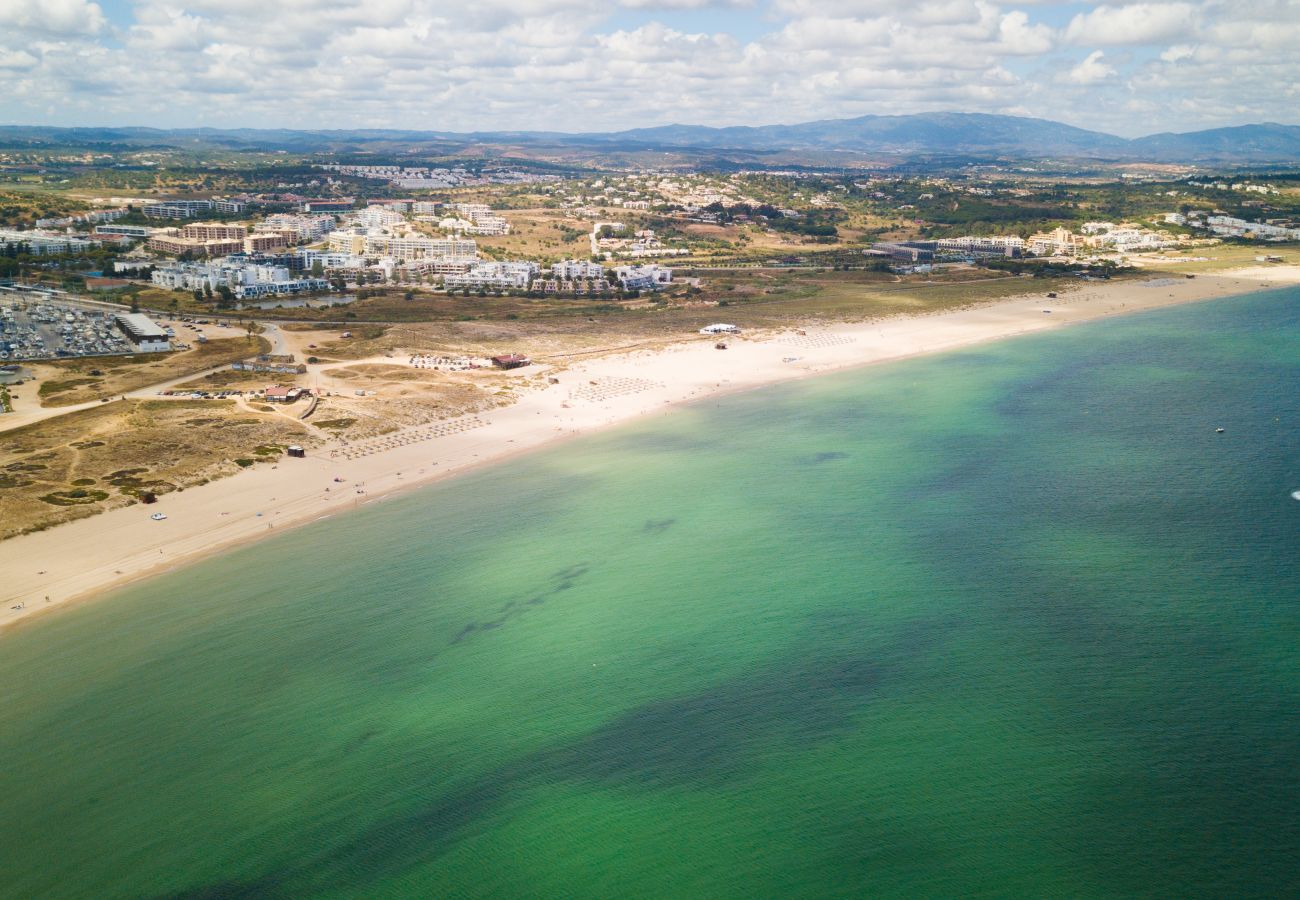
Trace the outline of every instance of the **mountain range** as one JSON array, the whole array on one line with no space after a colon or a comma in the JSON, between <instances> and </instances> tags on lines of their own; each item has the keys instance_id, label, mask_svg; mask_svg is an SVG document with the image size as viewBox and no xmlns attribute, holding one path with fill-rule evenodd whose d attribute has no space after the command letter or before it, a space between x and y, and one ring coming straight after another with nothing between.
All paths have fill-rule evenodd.
<instances>
[{"instance_id":1,"label":"mountain range","mask_svg":"<svg viewBox=\"0 0 1300 900\"><path fill-rule=\"evenodd\" d=\"M728 151L749 155L767 153L821 153L905 156L949 155L1186 163L1300 163L1300 126L1263 123L1181 133L1163 133L1129 139L1042 119L974 113L924 113L825 120L789 125L714 127L691 125L673 125L600 133L517 132L457 132L392 130L181 129L14 126L0 126L0 146L30 146L34 144L200 147L223 147L231 149L281 149L298 152L419 143L441 144L444 152L471 145L502 145L526 150L556 147L628 152L665 149L725 156Z\"/></svg>"}]
</instances>

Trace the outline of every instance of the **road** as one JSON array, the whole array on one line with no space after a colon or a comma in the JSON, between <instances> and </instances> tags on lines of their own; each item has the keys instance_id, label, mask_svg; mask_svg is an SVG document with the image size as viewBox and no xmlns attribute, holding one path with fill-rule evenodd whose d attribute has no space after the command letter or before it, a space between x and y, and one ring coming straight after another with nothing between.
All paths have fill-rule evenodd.
<instances>
[{"instance_id":1,"label":"road","mask_svg":"<svg viewBox=\"0 0 1300 900\"><path fill-rule=\"evenodd\" d=\"M29 382L17 388L18 397L14 402L14 411L0 416L0 433L68 414L99 406L102 401L88 401L84 403L55 407L43 407L39 405L38 393L39 385L34 382ZM159 392L175 388L181 384L229 369L229 363L148 385L126 392L125 396L134 399L145 399L156 398ZM278 325L271 324L265 326L262 336L270 340L272 354L284 354L286 345L284 334Z\"/></svg>"}]
</instances>

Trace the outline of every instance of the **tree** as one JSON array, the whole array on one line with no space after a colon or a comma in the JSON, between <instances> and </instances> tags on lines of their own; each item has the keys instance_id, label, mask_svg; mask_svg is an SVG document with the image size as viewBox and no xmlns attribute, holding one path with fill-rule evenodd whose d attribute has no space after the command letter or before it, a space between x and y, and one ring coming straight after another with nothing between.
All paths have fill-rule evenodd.
<instances>
[{"instance_id":1,"label":"tree","mask_svg":"<svg viewBox=\"0 0 1300 900\"><path fill-rule=\"evenodd\" d=\"M324 269L322 261L319 258L313 261L311 268L311 277L319 279L324 277Z\"/></svg>"},{"instance_id":2,"label":"tree","mask_svg":"<svg viewBox=\"0 0 1300 900\"><path fill-rule=\"evenodd\" d=\"M194 300L198 303L202 303L204 299L203 292L202 290L196 288L193 292Z\"/></svg>"}]
</instances>

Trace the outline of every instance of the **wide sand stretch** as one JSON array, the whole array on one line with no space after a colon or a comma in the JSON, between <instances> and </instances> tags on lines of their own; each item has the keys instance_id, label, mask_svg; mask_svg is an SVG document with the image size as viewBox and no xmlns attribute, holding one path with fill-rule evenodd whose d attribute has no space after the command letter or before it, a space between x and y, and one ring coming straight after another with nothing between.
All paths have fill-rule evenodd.
<instances>
[{"instance_id":1,"label":"wide sand stretch","mask_svg":"<svg viewBox=\"0 0 1300 900\"><path fill-rule=\"evenodd\" d=\"M696 338L660 351L638 351L579 363L562 373L558 383L524 394L517 404L467 417L475 426L432 435L427 427L391 434L370 443L364 454L320 451L304 459L287 459L160 499L158 505L127 507L0 543L0 628L125 582L177 567L202 555L350 509L394 491L426 483L481 464L718 393L746 389L840 369L950 349L1109 316L1300 282L1300 267L1273 266L1196 277L1085 284L1049 301L1040 293L946 313L906 317L726 338L727 351L716 350L712 339ZM149 519L158 510L168 515L164 522Z\"/></svg>"}]
</instances>

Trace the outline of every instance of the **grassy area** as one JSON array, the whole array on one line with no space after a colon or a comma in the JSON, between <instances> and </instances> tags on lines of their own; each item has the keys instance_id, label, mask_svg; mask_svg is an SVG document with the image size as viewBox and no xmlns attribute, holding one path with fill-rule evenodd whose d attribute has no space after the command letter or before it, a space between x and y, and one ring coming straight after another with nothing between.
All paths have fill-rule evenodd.
<instances>
[{"instance_id":1,"label":"grassy area","mask_svg":"<svg viewBox=\"0 0 1300 900\"><path fill-rule=\"evenodd\" d=\"M718 321L733 322L745 328L787 328L813 320L856 321L893 315L935 312L1022 295L1039 295L1068 288L1078 280L1002 276L988 271L969 270L931 279L900 279L890 274L864 271L760 270L702 271L700 288L679 284L672 292L621 304L604 304L598 308L559 300L528 300L520 298L469 298L479 315L422 322L352 326L353 338L342 340L335 329L319 329L311 340L319 345L310 352L330 361L344 361L412 350L481 356L518 350L540 361L557 362L574 355L630 346L651 346L694 335L701 326ZM316 326L294 324L281 327L290 332L312 332Z\"/></svg>"},{"instance_id":2,"label":"grassy area","mask_svg":"<svg viewBox=\"0 0 1300 900\"><path fill-rule=\"evenodd\" d=\"M0 387L0 413L5 413L12 412L12 401L7 388L3 387Z\"/></svg>"},{"instance_id":3,"label":"grassy area","mask_svg":"<svg viewBox=\"0 0 1300 900\"><path fill-rule=\"evenodd\" d=\"M205 344L197 344L190 350L164 354L139 354L127 357L104 357L61 360L46 364L60 373L47 379L41 384L40 395L44 406L63 406L114 397L148 386L199 372L269 351L270 343L262 337L242 338L214 339Z\"/></svg>"},{"instance_id":4,"label":"grassy area","mask_svg":"<svg viewBox=\"0 0 1300 900\"><path fill-rule=\"evenodd\" d=\"M8 431L0 448L0 539L137 502L140 492L148 491L160 496L239 471L236 459L272 460L279 457L278 448L293 443L316 447L320 443L311 430L284 416L248 414L227 401L176 401L130 400L108 403Z\"/></svg>"},{"instance_id":5,"label":"grassy area","mask_svg":"<svg viewBox=\"0 0 1300 900\"><path fill-rule=\"evenodd\" d=\"M1163 263L1155 258L1147 258L1143 261L1148 269L1191 274L1220 272L1230 269L1266 264L1256 261L1256 257L1269 255L1282 257L1283 262L1294 265L1300 262L1300 243L1254 243L1250 244L1224 244L1198 248L1175 254L1168 254L1173 258L1181 258L1195 261Z\"/></svg>"},{"instance_id":6,"label":"grassy area","mask_svg":"<svg viewBox=\"0 0 1300 900\"><path fill-rule=\"evenodd\" d=\"M703 286L693 291L683 282L666 292L621 301L613 298L531 298L515 296L467 296L393 286L352 304L345 310L270 310L260 316L267 319L284 318L354 329L359 335L365 326L347 322L405 324L427 322L572 320L578 323L615 314L630 321L638 315L658 319L672 316L677 309L717 303L740 307L763 303L769 314L858 316L864 318L938 304L971 302L1049 288L1045 279L1032 286L1028 281L985 270L966 270L938 273L928 278L862 270L842 271L799 269L692 270L680 268L682 277L700 276ZM333 355L324 348L320 355Z\"/></svg>"}]
</instances>

